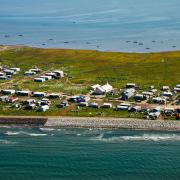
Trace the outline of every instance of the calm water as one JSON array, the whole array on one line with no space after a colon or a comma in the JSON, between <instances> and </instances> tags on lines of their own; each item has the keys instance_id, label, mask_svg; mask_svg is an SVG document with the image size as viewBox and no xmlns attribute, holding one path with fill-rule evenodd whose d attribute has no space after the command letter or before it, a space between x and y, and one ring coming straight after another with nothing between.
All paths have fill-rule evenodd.
<instances>
[{"instance_id":1,"label":"calm water","mask_svg":"<svg viewBox=\"0 0 180 180\"><path fill-rule=\"evenodd\" d=\"M106 51L135 51L140 52L172 50L180 49L180 15L179 11L180 7L180 0L94 0L0 0L0 44L24 44L39 47L54 47L69 48L92 49L96 49Z\"/></svg>"},{"instance_id":2,"label":"calm water","mask_svg":"<svg viewBox=\"0 0 180 180\"><path fill-rule=\"evenodd\" d=\"M0 129L0 179L4 179L8 180L15 179L38 180L45 179L49 180L53 179L76 180L93 180L117 180L121 179L125 180L158 179L180 179L180 133L171 133L134 131L112 130L78 129L51 129L45 128L41 129L13 128L4 127Z\"/></svg>"}]
</instances>

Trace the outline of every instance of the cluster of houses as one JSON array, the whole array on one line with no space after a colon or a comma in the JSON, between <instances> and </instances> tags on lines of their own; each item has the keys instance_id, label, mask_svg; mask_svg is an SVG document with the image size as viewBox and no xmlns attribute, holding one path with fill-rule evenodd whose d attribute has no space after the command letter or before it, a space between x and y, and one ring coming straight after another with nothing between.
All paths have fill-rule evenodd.
<instances>
[{"instance_id":1,"label":"cluster of houses","mask_svg":"<svg viewBox=\"0 0 180 180\"><path fill-rule=\"evenodd\" d=\"M163 112L160 105L166 105L174 100L176 101L174 101L178 106L180 103L179 95L180 89L180 84L176 85L172 90L169 86L163 86L160 90L160 94L159 91L154 86L150 86L148 90L149 91L144 91L140 93L138 91L138 86L134 83L127 83L125 89L121 90L120 93L118 100L120 100L125 101L115 107L110 103L105 103L100 106L97 102L89 103L91 104L84 103L80 103L80 106L87 106L97 108L104 107L108 108L112 108L118 111L140 112L143 110L143 111L147 118L156 119L163 113L163 114L168 115L172 115L177 112L179 112L179 108L175 109L176 108L163 108ZM91 95L97 96L101 95L105 95L107 93L114 93L114 88L108 83L102 86L98 84L91 86ZM156 104L157 106L150 109L146 107L146 111L140 106L142 102L150 104ZM132 102L136 103L132 106L132 104L126 102Z\"/></svg>"},{"instance_id":2,"label":"cluster of houses","mask_svg":"<svg viewBox=\"0 0 180 180\"><path fill-rule=\"evenodd\" d=\"M9 68L8 68L1 66L0 67L0 80L8 80L9 79L20 71L20 68L13 67Z\"/></svg>"},{"instance_id":3,"label":"cluster of houses","mask_svg":"<svg viewBox=\"0 0 180 180\"><path fill-rule=\"evenodd\" d=\"M107 94L114 94L117 90L111 85L107 82L106 84L102 85L96 84L90 87L90 93L87 95L79 95L70 97L66 97L66 99L61 101L61 95L54 93L48 94L44 92L33 92L28 90L24 90L4 89L0 91L0 102L11 103L13 107L22 108L25 110L35 110L43 112L49 110L52 103L51 99L58 99L58 108L65 108L73 104L74 105L83 108L96 108L94 109L105 108L112 109L116 111L126 111L132 113L143 113L146 118L155 119L159 118L161 115L165 115L170 116L175 114L179 114L179 108L165 108L161 105L166 105L170 102L176 102L178 106L180 103L179 95L180 91L180 84L176 85L173 89L168 86L164 86L159 90L154 87L155 86L150 86L147 91L141 91L135 83L127 83L124 89L118 90L118 94L119 98L114 99L114 101L110 101L105 99ZM64 71L56 70L51 72L47 72L33 79L34 82L42 82L53 79L64 78ZM13 75L20 71L20 68L11 68L7 69L0 66L0 77L5 77L9 78ZM42 73L41 69L35 68L31 68L23 74L26 76L31 76ZM144 102L150 104L157 105L150 108L145 108L140 104Z\"/></svg>"},{"instance_id":4,"label":"cluster of houses","mask_svg":"<svg viewBox=\"0 0 180 180\"><path fill-rule=\"evenodd\" d=\"M65 77L64 76L64 72L60 70L54 70L56 71L48 72L44 73L44 75L41 75L33 79L35 80L32 81L37 82L42 82L40 83L53 79L57 79Z\"/></svg>"},{"instance_id":5,"label":"cluster of houses","mask_svg":"<svg viewBox=\"0 0 180 180\"><path fill-rule=\"evenodd\" d=\"M11 107L22 108L22 106L24 110L34 110L36 109L38 111L44 112L50 109L51 101L50 99L58 99L60 98L60 94L50 93L52 94L47 94L43 92L34 92L27 90L15 91L17 90L11 89L7 89L5 90L1 90L1 94L0 99L1 102L10 103L12 103L13 106Z\"/></svg>"}]
</instances>

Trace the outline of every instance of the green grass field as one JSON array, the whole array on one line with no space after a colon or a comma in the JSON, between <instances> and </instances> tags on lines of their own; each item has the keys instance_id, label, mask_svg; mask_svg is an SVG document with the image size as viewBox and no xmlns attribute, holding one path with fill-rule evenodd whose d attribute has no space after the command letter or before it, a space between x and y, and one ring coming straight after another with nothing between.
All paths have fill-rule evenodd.
<instances>
[{"instance_id":1,"label":"green grass field","mask_svg":"<svg viewBox=\"0 0 180 180\"><path fill-rule=\"evenodd\" d=\"M76 50L54 49L41 49L24 47L26 48L16 48L9 50L0 52L0 63L7 66L15 66L21 68L21 73L10 80L5 82L3 81L0 82L2 87L15 87L20 89L22 88L36 90L41 89L47 91L61 91L66 89L69 91L86 92L87 85L98 83L102 84L108 81L115 87L120 88L124 86L128 82L135 82L143 89L150 85L154 85L158 87L162 85L168 85L173 86L178 83L180 83L180 52L174 52L152 53L147 54L135 53L102 52L87 50ZM43 83L33 83L31 78L23 76L24 71L36 66L46 72L57 69L63 69L71 78L67 78L63 80L54 80Z\"/></svg>"}]
</instances>

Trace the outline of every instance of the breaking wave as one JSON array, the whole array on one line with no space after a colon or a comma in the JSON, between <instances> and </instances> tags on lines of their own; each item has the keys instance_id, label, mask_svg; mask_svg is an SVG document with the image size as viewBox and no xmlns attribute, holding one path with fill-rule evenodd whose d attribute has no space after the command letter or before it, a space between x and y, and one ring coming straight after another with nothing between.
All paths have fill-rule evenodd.
<instances>
[{"instance_id":1,"label":"breaking wave","mask_svg":"<svg viewBox=\"0 0 180 180\"><path fill-rule=\"evenodd\" d=\"M39 133L30 133L23 131L16 131L18 132L14 131L8 131L4 134L10 136L24 135L33 136L34 136L38 137L36 136L47 136L47 134Z\"/></svg>"},{"instance_id":2,"label":"breaking wave","mask_svg":"<svg viewBox=\"0 0 180 180\"><path fill-rule=\"evenodd\" d=\"M49 128L40 128L40 130L45 131L53 131L57 129Z\"/></svg>"},{"instance_id":3,"label":"breaking wave","mask_svg":"<svg viewBox=\"0 0 180 180\"><path fill-rule=\"evenodd\" d=\"M91 140L98 141L113 143L117 142L130 141L156 141L154 142L163 141L180 141L180 135L172 134L163 134L165 135L151 134L135 135L134 136L132 135L127 136L105 137L104 134L99 134L101 135L94 137L96 138L91 138Z\"/></svg>"}]
</instances>

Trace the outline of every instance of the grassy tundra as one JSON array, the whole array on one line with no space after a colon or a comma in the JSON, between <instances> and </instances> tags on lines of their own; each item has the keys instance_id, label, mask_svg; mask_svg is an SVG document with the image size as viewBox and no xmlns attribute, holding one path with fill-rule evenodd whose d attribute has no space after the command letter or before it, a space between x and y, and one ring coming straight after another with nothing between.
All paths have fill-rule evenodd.
<instances>
[{"instance_id":1,"label":"grassy tundra","mask_svg":"<svg viewBox=\"0 0 180 180\"><path fill-rule=\"evenodd\" d=\"M59 85L59 81L56 82L57 88L56 86L55 90L61 90L63 85L66 86L69 84L82 85L87 85L95 83L104 83L108 81L113 85L118 88L122 87L128 82L133 82L137 83L140 87L152 85L160 86L164 84L172 86L179 82L180 76L180 52L170 52L142 54L134 53L103 52L94 51L88 50L76 50L54 49L50 49L24 48L18 47L20 48L13 48L9 50L3 51L0 52L0 63L7 66L17 66L21 68L21 75L13 77L13 81L12 78L9 83L5 82L0 83L10 86L16 85L20 88L28 88L39 89L38 84L32 82L31 78L22 76L23 72L35 66L41 68L45 71L49 71L55 69L63 69L70 77L71 75L73 79L67 80ZM49 85L49 82L45 83L44 89L48 87L53 90L53 86L56 84L52 81Z\"/></svg>"}]
</instances>

